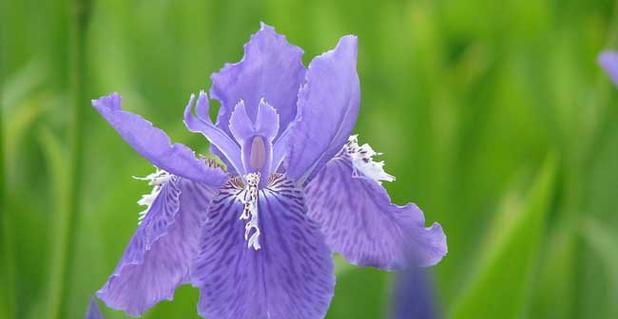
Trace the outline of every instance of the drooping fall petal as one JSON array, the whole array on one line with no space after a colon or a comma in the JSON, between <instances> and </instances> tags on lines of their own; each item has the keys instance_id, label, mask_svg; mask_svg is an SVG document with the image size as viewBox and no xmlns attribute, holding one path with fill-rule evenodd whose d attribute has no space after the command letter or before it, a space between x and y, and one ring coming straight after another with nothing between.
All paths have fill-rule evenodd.
<instances>
[{"instance_id":1,"label":"drooping fall petal","mask_svg":"<svg viewBox=\"0 0 618 319\"><path fill-rule=\"evenodd\" d=\"M115 270L103 287L97 292L97 296L106 303L108 307L124 311L131 316L138 316L163 299L171 300L178 285L188 282L193 259L197 251L200 235L200 226L206 217L206 213L216 189L185 179L173 177L170 181L163 185L159 194L150 207L131 240Z\"/></svg>"},{"instance_id":2,"label":"drooping fall petal","mask_svg":"<svg viewBox=\"0 0 618 319\"><path fill-rule=\"evenodd\" d=\"M328 162L324 168L306 187L308 215L319 223L328 243L332 250L341 254L351 263L363 266L372 266L387 270L398 270L411 266L431 266L440 261L447 251L445 235L440 225L436 223L429 227L425 227L425 220L422 212L414 203L401 206L392 203L385 189L377 182L365 176L355 174L352 162L348 157L339 157Z\"/></svg>"},{"instance_id":3,"label":"drooping fall petal","mask_svg":"<svg viewBox=\"0 0 618 319\"><path fill-rule=\"evenodd\" d=\"M200 314L206 318L227 319L319 319L324 317L333 294L334 284L333 264L330 251L325 244L318 225L305 215L303 193L280 175L270 180L267 188L260 191L258 206L261 250L248 249L244 236L246 223L238 218L243 212L243 203L238 200L238 194L243 191L239 186L240 182L227 184L214 200L204 227L202 241L193 276L193 284L199 288L201 293L199 308Z\"/></svg>"}]
</instances>

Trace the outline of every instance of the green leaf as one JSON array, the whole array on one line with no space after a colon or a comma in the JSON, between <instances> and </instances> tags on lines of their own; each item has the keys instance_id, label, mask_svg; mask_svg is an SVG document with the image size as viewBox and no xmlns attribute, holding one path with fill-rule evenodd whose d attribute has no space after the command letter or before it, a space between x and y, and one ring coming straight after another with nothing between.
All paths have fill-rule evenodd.
<instances>
[{"instance_id":1,"label":"green leaf","mask_svg":"<svg viewBox=\"0 0 618 319\"><path fill-rule=\"evenodd\" d=\"M601 303L607 305L606 310L607 318L618 318L618 303L615 302L618 300L618 249L615 248L618 243L618 236L616 236L616 232L596 219L590 218L583 223L583 227L581 232L586 242L602 262L602 267L605 273L600 276L606 279L608 287L608 292L606 295L606 300Z\"/></svg>"},{"instance_id":2,"label":"green leaf","mask_svg":"<svg viewBox=\"0 0 618 319\"><path fill-rule=\"evenodd\" d=\"M490 227L491 231L487 237L478 271L453 308L450 318L520 318L526 304L527 287L529 283L536 254L541 243L546 218L548 214L549 205L554 193L555 159L549 156L537 176L526 199L521 203L509 198L502 212Z\"/></svg>"},{"instance_id":3,"label":"green leaf","mask_svg":"<svg viewBox=\"0 0 618 319\"><path fill-rule=\"evenodd\" d=\"M535 277L534 290L530 297L532 299L526 312L533 318L557 319L568 318L575 308L576 288L576 282L575 282L577 266L576 265L577 257L580 252L576 234L571 223L565 223L562 218L562 224L557 227L546 236L545 243L542 254L539 270Z\"/></svg>"},{"instance_id":4,"label":"green leaf","mask_svg":"<svg viewBox=\"0 0 618 319\"><path fill-rule=\"evenodd\" d=\"M337 276L337 283L335 289L335 295L331 303L326 319L346 319L350 318L361 319L367 319L384 318L388 305L388 298L390 293L389 274L374 268L364 268L354 267Z\"/></svg>"},{"instance_id":5,"label":"green leaf","mask_svg":"<svg viewBox=\"0 0 618 319\"><path fill-rule=\"evenodd\" d=\"M61 299L60 293L62 285L61 279L66 263L64 256L66 255L65 245L63 245L67 230L66 218L67 206L66 195L68 183L66 176L67 164L65 159L66 149L58 137L47 128L43 127L40 132L39 139L43 151L46 164L50 174L51 192L55 200L53 209L51 209L54 216L52 226L52 235L53 241L49 243L51 254L49 264L49 278L47 295L45 299L47 302L44 313L56 313L60 305ZM33 317L38 317L42 314L34 312Z\"/></svg>"}]
</instances>

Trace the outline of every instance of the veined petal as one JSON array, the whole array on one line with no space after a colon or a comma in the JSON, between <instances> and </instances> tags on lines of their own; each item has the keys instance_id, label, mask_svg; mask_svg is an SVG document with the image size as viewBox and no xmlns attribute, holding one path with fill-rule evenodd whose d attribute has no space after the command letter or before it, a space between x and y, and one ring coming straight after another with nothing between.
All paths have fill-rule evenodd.
<instances>
[{"instance_id":1,"label":"veined petal","mask_svg":"<svg viewBox=\"0 0 618 319\"><path fill-rule=\"evenodd\" d=\"M103 319L103 316L99 307L94 298L90 298L86 314L86 319Z\"/></svg>"},{"instance_id":2,"label":"veined petal","mask_svg":"<svg viewBox=\"0 0 618 319\"><path fill-rule=\"evenodd\" d=\"M303 52L299 47L289 44L284 36L276 33L273 27L262 23L259 31L255 33L244 47L244 56L240 62L233 64L227 64L222 70L212 75L212 86L210 90L211 96L220 101L222 105L217 118L217 126L229 132L228 128L229 118L235 106L240 100L244 101L250 118L255 122L259 102L263 98L274 106L281 119L281 128L285 129L289 122L293 120L296 114L296 104L298 91L304 79L305 69L302 63Z\"/></svg>"},{"instance_id":3,"label":"veined petal","mask_svg":"<svg viewBox=\"0 0 618 319\"><path fill-rule=\"evenodd\" d=\"M210 208L204 225L201 246L192 277L193 283L201 292L199 307L200 314L207 318L231 319L316 319L324 317L333 294L334 284L333 265L330 253L317 224L306 216L302 192L280 174L274 174L265 189L260 190L258 205L261 249L248 248L245 239L245 222L239 218L243 212L243 204L239 197L242 189L240 180L230 182L223 187Z\"/></svg>"},{"instance_id":4,"label":"veined petal","mask_svg":"<svg viewBox=\"0 0 618 319\"><path fill-rule=\"evenodd\" d=\"M440 261L447 251L445 235L440 225L436 223L425 229L423 212L415 205L409 204L402 206L392 204L386 190L375 180L362 176L355 176L352 162L349 157L343 156L332 159L315 178L306 187L306 196L309 216L320 224L328 244L332 250L341 254L351 263L362 266L372 266L387 270L399 270L411 265L430 266Z\"/></svg>"},{"instance_id":5,"label":"veined petal","mask_svg":"<svg viewBox=\"0 0 618 319\"><path fill-rule=\"evenodd\" d=\"M170 138L161 130L153 126L150 122L135 114L121 110L121 98L118 94L114 93L92 101L94 107L112 126L131 147L156 166L175 175L216 186L223 184L227 179L226 175L221 169L209 166L202 160L196 158L194 152L184 145L179 143L171 144Z\"/></svg>"},{"instance_id":6,"label":"veined petal","mask_svg":"<svg viewBox=\"0 0 618 319\"><path fill-rule=\"evenodd\" d=\"M188 282L192 263L199 245L200 227L206 216L206 212L217 189L174 176L161 189L128 245L121 260L105 285L97 292L97 296L112 308L124 311L131 316L138 316L160 301L166 299L171 300L175 289L178 285Z\"/></svg>"},{"instance_id":7,"label":"veined petal","mask_svg":"<svg viewBox=\"0 0 618 319\"><path fill-rule=\"evenodd\" d=\"M615 85L618 85L618 52L612 51L606 51L601 53L599 57L599 62L613 81Z\"/></svg>"},{"instance_id":8,"label":"veined petal","mask_svg":"<svg viewBox=\"0 0 618 319\"><path fill-rule=\"evenodd\" d=\"M315 58L310 64L308 69L306 83L299 92L298 109L297 117L290 127L289 151L286 163L286 175L302 184L309 181L318 172L320 168L336 154L346 142L354 126L359 109L360 97L359 79L356 70L357 48L357 40L355 36L343 36L335 49ZM279 159L274 157L275 162Z\"/></svg>"}]
</instances>

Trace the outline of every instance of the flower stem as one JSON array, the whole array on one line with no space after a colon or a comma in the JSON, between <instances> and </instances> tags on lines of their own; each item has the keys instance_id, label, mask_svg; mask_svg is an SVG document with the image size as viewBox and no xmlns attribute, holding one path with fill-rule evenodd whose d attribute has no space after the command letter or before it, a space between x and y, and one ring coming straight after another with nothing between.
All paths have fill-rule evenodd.
<instances>
[{"instance_id":1,"label":"flower stem","mask_svg":"<svg viewBox=\"0 0 618 319\"><path fill-rule=\"evenodd\" d=\"M79 219L79 207L82 158L84 111L88 104L84 88L86 68L85 58L87 29L90 7L90 0L72 0L68 2L70 13L69 20L69 62L68 66L69 82L69 94L71 109L68 132L69 159L66 174L66 186L59 204L58 214L54 231L55 236L50 283L48 318L65 318L70 317L68 306L70 305L70 289L72 285L72 272L75 247L76 229Z\"/></svg>"},{"instance_id":2,"label":"flower stem","mask_svg":"<svg viewBox=\"0 0 618 319\"><path fill-rule=\"evenodd\" d=\"M72 108L72 116L69 134L71 165L68 171L69 176L67 216L68 227L67 228L65 261L63 277L64 281L61 295L64 299L61 305L60 312L61 318L67 318L67 306L69 299L69 291L72 281L72 265L77 221L79 216L78 211L81 192L80 182L81 178L83 135L84 115L83 111L89 103L85 93L86 43L87 31L90 6L90 0L72 0L71 22L70 29L70 64L71 72L70 85Z\"/></svg>"},{"instance_id":3,"label":"flower stem","mask_svg":"<svg viewBox=\"0 0 618 319\"><path fill-rule=\"evenodd\" d=\"M2 64L2 61L6 61L4 58L6 54L4 50L0 50L0 257L2 262L0 266L0 270L3 276L0 279L0 287L4 287L0 293L0 317L7 318L14 318L16 301L16 293L14 259L13 249L14 247L12 243L13 239L11 228L10 215L8 209L6 190L5 154L4 149L4 118L3 113L4 107L4 98L3 91L6 65ZM5 34L0 31L0 40L4 40Z\"/></svg>"}]
</instances>

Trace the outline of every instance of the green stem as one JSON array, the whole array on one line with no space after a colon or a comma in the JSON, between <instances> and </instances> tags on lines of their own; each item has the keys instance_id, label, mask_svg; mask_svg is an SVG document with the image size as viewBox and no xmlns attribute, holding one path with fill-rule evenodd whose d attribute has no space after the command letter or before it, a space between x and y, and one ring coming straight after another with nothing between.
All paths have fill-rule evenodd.
<instances>
[{"instance_id":1,"label":"green stem","mask_svg":"<svg viewBox=\"0 0 618 319\"><path fill-rule=\"evenodd\" d=\"M63 300L60 313L61 318L68 318L69 289L72 283L72 268L73 254L75 250L76 227L79 217L79 200L81 196L81 189L80 185L82 161L83 131L84 117L83 111L89 103L84 90L86 63L86 41L90 4L89 0L72 0L71 32L70 36L71 46L70 62L71 74L70 84L72 107L72 119L71 128L69 133L70 143L71 165L69 171L68 203L67 223L68 221L64 272L63 276L64 280L62 294Z\"/></svg>"},{"instance_id":2,"label":"green stem","mask_svg":"<svg viewBox=\"0 0 618 319\"><path fill-rule=\"evenodd\" d=\"M70 317L69 307L70 303L74 253L75 249L76 227L79 222L79 200L81 195L80 188L82 160L84 109L89 104L84 91L86 60L85 52L87 31L90 8L90 0L69 0L70 17L69 26L69 94L72 107L68 133L69 151L69 158L66 177L67 183L60 200L58 214L54 231L55 237L50 284L48 318L65 318Z\"/></svg>"},{"instance_id":3,"label":"green stem","mask_svg":"<svg viewBox=\"0 0 618 319\"><path fill-rule=\"evenodd\" d=\"M2 61L6 61L5 57L6 53L4 50L0 50L0 255L3 261L0 269L3 275L0 279L0 284L3 288L0 297L2 300L0 304L0 315L5 318L14 318L16 301L16 291L15 276L14 259L12 239L13 239L10 223L10 215L8 209L6 190L5 156L4 147L4 118L3 114L4 106L4 97L3 93L4 87L5 70L6 66ZM4 30L0 30L0 43L4 43L5 35Z\"/></svg>"},{"instance_id":4,"label":"green stem","mask_svg":"<svg viewBox=\"0 0 618 319\"><path fill-rule=\"evenodd\" d=\"M14 278L13 257L10 232L8 206L6 203L5 188L4 186L6 177L4 170L4 144L3 109L3 96L1 92L3 88L3 65L0 65L0 249L3 262L0 268L2 272L2 277L0 283L3 288L0 294L0 313L9 318L13 318L13 311L15 286L13 283ZM4 52L0 52L0 62L4 60Z\"/></svg>"}]
</instances>

